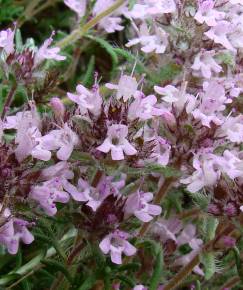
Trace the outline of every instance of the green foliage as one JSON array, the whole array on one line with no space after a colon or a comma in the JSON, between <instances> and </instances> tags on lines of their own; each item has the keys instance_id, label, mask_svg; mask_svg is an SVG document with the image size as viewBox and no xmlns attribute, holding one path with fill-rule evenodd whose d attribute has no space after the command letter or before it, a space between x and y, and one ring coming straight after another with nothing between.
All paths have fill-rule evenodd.
<instances>
[{"instance_id":1,"label":"green foliage","mask_svg":"<svg viewBox=\"0 0 243 290\"><path fill-rule=\"evenodd\" d=\"M203 218L201 226L204 236L206 240L206 242L210 241L214 239L216 230L219 223L218 219L211 216L207 216Z\"/></svg>"},{"instance_id":2,"label":"green foliage","mask_svg":"<svg viewBox=\"0 0 243 290\"><path fill-rule=\"evenodd\" d=\"M205 193L198 192L194 193L187 191L186 192L193 200L193 201L195 204L196 205L203 210L205 210L207 207L210 201L210 196L205 194Z\"/></svg>"},{"instance_id":3,"label":"green foliage","mask_svg":"<svg viewBox=\"0 0 243 290\"><path fill-rule=\"evenodd\" d=\"M230 66L233 67L235 66L234 56L228 51L224 52L220 52L216 57L217 60L222 63Z\"/></svg>"},{"instance_id":4,"label":"green foliage","mask_svg":"<svg viewBox=\"0 0 243 290\"><path fill-rule=\"evenodd\" d=\"M151 164L144 164L146 165L142 168L134 168L132 167L126 168L126 173L130 175L140 175L138 176L148 175L154 173L158 173L162 175L166 178L172 177L176 177L180 176L180 172L177 170L171 167L167 166L162 166L158 164L153 164L149 163Z\"/></svg>"},{"instance_id":5,"label":"green foliage","mask_svg":"<svg viewBox=\"0 0 243 290\"><path fill-rule=\"evenodd\" d=\"M93 41L97 42L108 54L111 58L112 68L110 73L112 77L114 71L115 71L118 64L118 59L117 55L114 50L113 46L106 40L102 38L95 36L96 37L89 35L88 34L87 38L92 40Z\"/></svg>"},{"instance_id":6,"label":"green foliage","mask_svg":"<svg viewBox=\"0 0 243 290\"><path fill-rule=\"evenodd\" d=\"M10 22L14 20L23 12L24 8L20 3L18 4L12 0L0 0L0 24Z\"/></svg>"},{"instance_id":7,"label":"green foliage","mask_svg":"<svg viewBox=\"0 0 243 290\"><path fill-rule=\"evenodd\" d=\"M210 252L206 252L201 255L201 262L203 263L204 267L204 269L205 279L208 280L213 276L216 271L216 259L214 253Z\"/></svg>"},{"instance_id":8,"label":"green foliage","mask_svg":"<svg viewBox=\"0 0 243 290\"><path fill-rule=\"evenodd\" d=\"M154 266L154 270L152 275L149 289L152 290L156 290L159 285L161 281L161 278L163 270L163 251L161 247L158 247L157 250L158 251L156 257Z\"/></svg>"}]
</instances>

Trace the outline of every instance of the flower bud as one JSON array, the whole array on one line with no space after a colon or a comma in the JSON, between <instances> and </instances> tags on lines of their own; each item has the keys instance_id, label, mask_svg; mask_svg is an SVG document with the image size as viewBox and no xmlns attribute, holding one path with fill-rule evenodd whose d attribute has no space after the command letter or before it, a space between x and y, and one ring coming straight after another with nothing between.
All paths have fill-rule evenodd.
<instances>
[{"instance_id":1,"label":"flower bud","mask_svg":"<svg viewBox=\"0 0 243 290\"><path fill-rule=\"evenodd\" d=\"M223 236L222 239L223 242L225 247L230 248L234 247L236 243L236 239L232 237L228 236Z\"/></svg>"},{"instance_id":2,"label":"flower bud","mask_svg":"<svg viewBox=\"0 0 243 290\"><path fill-rule=\"evenodd\" d=\"M65 107L62 101L57 97L53 97L50 101L50 105L52 108L56 117L63 117L65 112Z\"/></svg>"}]
</instances>

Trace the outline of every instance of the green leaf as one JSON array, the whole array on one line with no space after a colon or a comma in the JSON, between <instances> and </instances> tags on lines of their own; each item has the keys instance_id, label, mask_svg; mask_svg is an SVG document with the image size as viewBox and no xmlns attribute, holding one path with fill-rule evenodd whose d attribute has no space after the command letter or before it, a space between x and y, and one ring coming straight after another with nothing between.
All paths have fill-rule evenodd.
<instances>
[{"instance_id":1,"label":"green leaf","mask_svg":"<svg viewBox=\"0 0 243 290\"><path fill-rule=\"evenodd\" d=\"M145 73L150 79L150 71L146 69L145 65L137 58L139 57L134 55L129 51L124 49L118 48L114 48L114 50L117 54L118 56L122 56L124 58L130 63L136 63L136 66L135 71L137 71L139 73Z\"/></svg>"},{"instance_id":2,"label":"green leaf","mask_svg":"<svg viewBox=\"0 0 243 290\"><path fill-rule=\"evenodd\" d=\"M86 164L94 164L95 162L95 161L92 156L88 153L84 152L81 152L77 150L74 150L71 155L70 159L74 161L78 161L82 162Z\"/></svg>"},{"instance_id":3,"label":"green leaf","mask_svg":"<svg viewBox=\"0 0 243 290\"><path fill-rule=\"evenodd\" d=\"M196 289L194 290L201 290L201 284L199 280L197 280L196 283L195 287L196 285Z\"/></svg>"},{"instance_id":4,"label":"green leaf","mask_svg":"<svg viewBox=\"0 0 243 290\"><path fill-rule=\"evenodd\" d=\"M180 172L177 170L171 167L167 166L161 166L160 164L154 163L148 163L150 164L145 164L145 172L148 174L155 173L159 173L163 174L163 176L167 178L170 177L178 177L180 176Z\"/></svg>"},{"instance_id":5,"label":"green leaf","mask_svg":"<svg viewBox=\"0 0 243 290\"><path fill-rule=\"evenodd\" d=\"M141 265L142 264L138 263L133 262L135 263L130 263L119 266L117 270L119 272L127 271L131 272L130 271L134 272L138 271Z\"/></svg>"},{"instance_id":6,"label":"green leaf","mask_svg":"<svg viewBox=\"0 0 243 290\"><path fill-rule=\"evenodd\" d=\"M92 274L94 275L91 275L88 277L87 278L83 283L78 289L79 290L90 290L94 285L96 281L96 275Z\"/></svg>"},{"instance_id":7,"label":"green leaf","mask_svg":"<svg viewBox=\"0 0 243 290\"><path fill-rule=\"evenodd\" d=\"M227 51L225 52L226 51L219 53L216 57L217 60L221 63L234 67L235 65L235 60L233 54Z\"/></svg>"},{"instance_id":8,"label":"green leaf","mask_svg":"<svg viewBox=\"0 0 243 290\"><path fill-rule=\"evenodd\" d=\"M218 219L211 216L208 216L203 219L203 223L202 225L203 231L205 235L206 241L210 241L214 239L216 230L219 223Z\"/></svg>"},{"instance_id":9,"label":"green leaf","mask_svg":"<svg viewBox=\"0 0 243 290\"><path fill-rule=\"evenodd\" d=\"M46 259L42 259L41 262L46 265L50 267L55 271L59 271L63 273L67 279L72 285L73 281L73 280L69 272L68 271L66 266L54 260Z\"/></svg>"},{"instance_id":10,"label":"green leaf","mask_svg":"<svg viewBox=\"0 0 243 290\"><path fill-rule=\"evenodd\" d=\"M155 262L154 269L151 279L149 290L156 290L160 283L163 269L163 252L162 248L159 248L159 252L157 254Z\"/></svg>"},{"instance_id":11,"label":"green leaf","mask_svg":"<svg viewBox=\"0 0 243 290\"><path fill-rule=\"evenodd\" d=\"M93 83L94 72L95 66L95 56L92 55L89 61L88 66L86 70L86 72L82 80L82 84L85 86L90 87Z\"/></svg>"},{"instance_id":12,"label":"green leaf","mask_svg":"<svg viewBox=\"0 0 243 290\"><path fill-rule=\"evenodd\" d=\"M27 278L25 279L21 282L22 289L25 290L31 290L31 288L30 283L29 283Z\"/></svg>"},{"instance_id":13,"label":"green leaf","mask_svg":"<svg viewBox=\"0 0 243 290\"><path fill-rule=\"evenodd\" d=\"M201 262L203 263L204 267L204 269L205 279L208 280L215 274L216 270L216 262L214 253L210 252L206 252L201 255Z\"/></svg>"},{"instance_id":14,"label":"green leaf","mask_svg":"<svg viewBox=\"0 0 243 290\"><path fill-rule=\"evenodd\" d=\"M105 49L108 54L110 55L112 62L112 66L111 75L116 68L118 64L118 59L117 55L114 50L114 47L106 40L96 36L87 35L86 37L98 43L101 47Z\"/></svg>"},{"instance_id":15,"label":"green leaf","mask_svg":"<svg viewBox=\"0 0 243 290\"><path fill-rule=\"evenodd\" d=\"M131 287L131 290L134 286L135 288L136 283L137 282L133 281L133 279L127 276L123 275L117 275L116 278L120 280L120 281L124 283L130 287Z\"/></svg>"},{"instance_id":16,"label":"green leaf","mask_svg":"<svg viewBox=\"0 0 243 290\"><path fill-rule=\"evenodd\" d=\"M243 283L243 263L240 256L240 252L238 248L235 246L233 249L236 265L237 271L240 278Z\"/></svg>"},{"instance_id":17,"label":"green leaf","mask_svg":"<svg viewBox=\"0 0 243 290\"><path fill-rule=\"evenodd\" d=\"M182 69L178 64L173 63L169 63L162 67L160 71L156 76L157 76L157 82L166 82L174 79L177 75L181 73Z\"/></svg>"},{"instance_id":18,"label":"green leaf","mask_svg":"<svg viewBox=\"0 0 243 290\"><path fill-rule=\"evenodd\" d=\"M203 210L205 210L207 207L210 201L210 196L203 193L197 192L193 193L188 191L185 191L193 200L196 205Z\"/></svg>"},{"instance_id":19,"label":"green leaf","mask_svg":"<svg viewBox=\"0 0 243 290\"><path fill-rule=\"evenodd\" d=\"M17 28L16 31L15 35L16 51L20 52L22 50L23 44L21 32L19 28Z\"/></svg>"}]
</instances>

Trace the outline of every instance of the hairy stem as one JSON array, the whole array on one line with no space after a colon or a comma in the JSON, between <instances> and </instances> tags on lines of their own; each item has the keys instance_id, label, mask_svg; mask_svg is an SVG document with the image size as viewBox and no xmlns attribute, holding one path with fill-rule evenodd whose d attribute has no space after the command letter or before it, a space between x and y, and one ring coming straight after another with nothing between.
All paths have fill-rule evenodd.
<instances>
[{"instance_id":1,"label":"hairy stem","mask_svg":"<svg viewBox=\"0 0 243 290\"><path fill-rule=\"evenodd\" d=\"M164 286L163 290L172 290L176 288L178 284L179 284L192 272L193 268L199 264L200 262L200 255L205 251L209 250L222 236L226 232L229 230L229 226L227 224L226 226L222 225L222 227L219 232L217 236L206 244L204 246L194 257L191 261L178 272L168 283L168 284Z\"/></svg>"},{"instance_id":2,"label":"hairy stem","mask_svg":"<svg viewBox=\"0 0 243 290\"><path fill-rule=\"evenodd\" d=\"M198 253L192 260L175 275L173 279L170 280L168 284L164 286L163 290L171 290L176 288L178 284L186 278L192 271L195 266L199 264L200 260L199 256L200 254Z\"/></svg>"},{"instance_id":3,"label":"hairy stem","mask_svg":"<svg viewBox=\"0 0 243 290\"><path fill-rule=\"evenodd\" d=\"M14 84L10 90L6 98L6 100L4 104L2 113L1 114L1 119L3 120L12 103L16 89L17 89L17 84Z\"/></svg>"},{"instance_id":4,"label":"hairy stem","mask_svg":"<svg viewBox=\"0 0 243 290\"><path fill-rule=\"evenodd\" d=\"M57 46L61 48L64 48L69 45L72 44L83 37L84 34L86 33L103 19L111 14L120 7L127 2L125 1L127 0L117 0L116 2L107 9L93 18L84 25L81 29L79 28L76 29L72 31L72 33L60 41L56 43Z\"/></svg>"},{"instance_id":5,"label":"hairy stem","mask_svg":"<svg viewBox=\"0 0 243 290\"><path fill-rule=\"evenodd\" d=\"M240 280L239 276L235 276L233 277L224 284L221 288L221 290L223 290L227 288L231 289L232 288L237 285L240 284Z\"/></svg>"}]
</instances>

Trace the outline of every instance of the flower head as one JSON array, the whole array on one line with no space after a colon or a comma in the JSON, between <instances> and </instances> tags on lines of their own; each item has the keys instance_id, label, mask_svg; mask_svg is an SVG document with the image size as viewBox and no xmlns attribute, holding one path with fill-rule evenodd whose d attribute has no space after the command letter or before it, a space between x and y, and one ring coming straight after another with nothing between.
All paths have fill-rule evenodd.
<instances>
[{"instance_id":1,"label":"flower head","mask_svg":"<svg viewBox=\"0 0 243 290\"><path fill-rule=\"evenodd\" d=\"M119 81L118 85L116 85L109 83L106 84L106 87L113 90L117 90L117 94L116 97L119 101L122 97L125 102L129 100L133 95L134 97L137 91L138 84L135 78L127 75L122 75Z\"/></svg>"},{"instance_id":2,"label":"flower head","mask_svg":"<svg viewBox=\"0 0 243 290\"><path fill-rule=\"evenodd\" d=\"M0 244L3 244L7 249L9 253L14 255L17 253L19 246L19 242L21 241L26 244L29 244L33 242L34 238L33 236L28 229L28 228L31 224L28 222L22 219L16 218L11 216L11 212L7 207L5 210L4 208L3 213L2 212L3 217L6 221L0 228ZM0 205L0 208L2 208L2 205Z\"/></svg>"},{"instance_id":3,"label":"flower head","mask_svg":"<svg viewBox=\"0 0 243 290\"><path fill-rule=\"evenodd\" d=\"M148 222L152 220L154 215L155 216L160 215L162 211L161 207L157 205L152 204L148 203L153 200L153 194L149 192L139 192L139 191L129 195L125 207L125 215L129 216L133 214L139 219L144 222Z\"/></svg>"},{"instance_id":4,"label":"flower head","mask_svg":"<svg viewBox=\"0 0 243 290\"><path fill-rule=\"evenodd\" d=\"M102 152L107 153L111 150L111 156L113 160L123 160L124 158L124 153L127 155L135 155L138 151L131 145L127 139L128 131L128 127L125 125L117 124L109 127L108 130L107 137L101 145L97 147L97 151L98 150Z\"/></svg>"},{"instance_id":5,"label":"flower head","mask_svg":"<svg viewBox=\"0 0 243 290\"><path fill-rule=\"evenodd\" d=\"M38 50L35 55L34 59L34 63L35 67L41 64L44 60L49 59L58 60L56 61L61 61L66 59L66 57L59 54L60 50L60 48L59 47L55 47L49 48L49 47L53 41L52 35L53 37L54 33L54 31L51 36L46 40L45 40L43 44Z\"/></svg>"},{"instance_id":6,"label":"flower head","mask_svg":"<svg viewBox=\"0 0 243 290\"><path fill-rule=\"evenodd\" d=\"M4 30L0 31L0 48L4 48L3 49L7 55L9 55L14 52L14 40L15 30L11 30L9 27L7 30Z\"/></svg>"},{"instance_id":7,"label":"flower head","mask_svg":"<svg viewBox=\"0 0 243 290\"><path fill-rule=\"evenodd\" d=\"M104 254L106 254L110 253L112 262L116 264L122 264L122 256L123 252L126 256L131 256L135 254L136 252L136 248L127 241L128 237L128 234L119 230L117 230L112 233L108 235L103 239L99 245L100 248Z\"/></svg>"},{"instance_id":8,"label":"flower head","mask_svg":"<svg viewBox=\"0 0 243 290\"><path fill-rule=\"evenodd\" d=\"M77 13L78 17L81 18L85 15L86 9L86 4L87 6L86 0L64 0L64 3L72 10L76 13Z\"/></svg>"},{"instance_id":9,"label":"flower head","mask_svg":"<svg viewBox=\"0 0 243 290\"><path fill-rule=\"evenodd\" d=\"M67 123L65 123L63 128L57 129L50 132L46 135L41 138L42 147L46 150L58 150L57 152L57 156L59 160L67 160L70 156L75 146L79 144L79 139L75 132L72 131L69 127Z\"/></svg>"}]
</instances>

